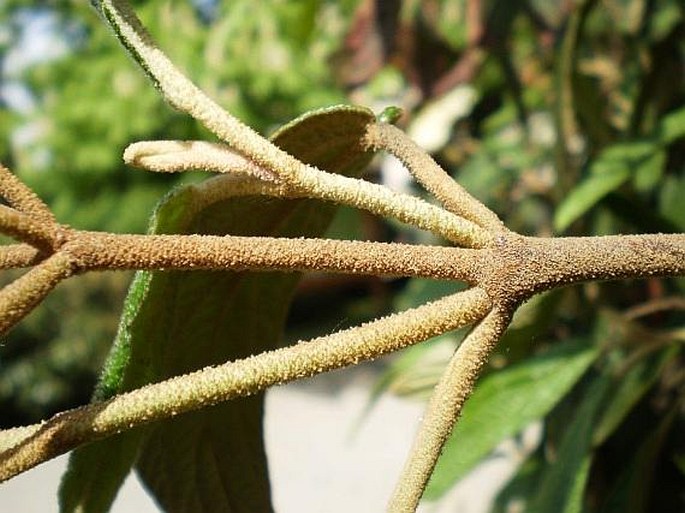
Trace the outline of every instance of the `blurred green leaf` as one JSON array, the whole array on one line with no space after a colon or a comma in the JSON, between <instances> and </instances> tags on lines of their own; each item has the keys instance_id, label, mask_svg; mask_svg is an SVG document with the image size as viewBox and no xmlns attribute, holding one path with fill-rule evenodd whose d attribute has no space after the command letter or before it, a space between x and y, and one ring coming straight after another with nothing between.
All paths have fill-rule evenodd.
<instances>
[{"instance_id":1,"label":"blurred green leaf","mask_svg":"<svg viewBox=\"0 0 685 513\"><path fill-rule=\"evenodd\" d=\"M137 456L139 474L160 504L169 511L271 511L268 477L262 438L263 394L191 413L88 446L74 454L60 492L62 511L73 511L79 507L88 512L106 511L117 489ZM118 392L277 347L292 293L299 277L294 273L207 272L173 272L139 273L133 284L115 347L104 373L99 399ZM336 209L312 200L280 200L258 197L238 197L216 202L195 213L194 206L201 189L193 185L173 191L161 204L153 217L151 232L289 236L316 236L324 231ZM273 141L300 159L329 171L357 176L371 157L359 144L367 125L375 119L367 109L340 107L302 116L279 131ZM98 471L112 457L117 466ZM196 469L204 470L201 484L196 480Z\"/></svg>"},{"instance_id":2,"label":"blurred green leaf","mask_svg":"<svg viewBox=\"0 0 685 513\"><path fill-rule=\"evenodd\" d=\"M437 337L419 345L409 347L385 370L373 387L369 402L364 412L368 412L382 394L388 392L398 396L420 400L427 400L454 352L467 330L460 330L454 333Z\"/></svg>"},{"instance_id":3,"label":"blurred green leaf","mask_svg":"<svg viewBox=\"0 0 685 513\"><path fill-rule=\"evenodd\" d=\"M572 478L573 486L569 493L563 513L582 513L584 510L584 504L585 490L589 474L591 463L591 455L586 455L575 475Z\"/></svg>"},{"instance_id":4,"label":"blurred green leaf","mask_svg":"<svg viewBox=\"0 0 685 513\"><path fill-rule=\"evenodd\" d=\"M630 170L624 167L620 167L605 171L600 174L591 174L577 185L560 204L555 213L554 220L554 227L557 232L563 232L575 221L593 207L606 195L619 187L630 178Z\"/></svg>"},{"instance_id":5,"label":"blurred green leaf","mask_svg":"<svg viewBox=\"0 0 685 513\"><path fill-rule=\"evenodd\" d=\"M580 513L583 509L584 491L592 458L592 436L597 416L605 400L610 381L608 377L599 375L594 381L585 395L562 439L558 452L542 474L542 480L528 511L532 513Z\"/></svg>"},{"instance_id":6,"label":"blurred green leaf","mask_svg":"<svg viewBox=\"0 0 685 513\"><path fill-rule=\"evenodd\" d=\"M680 471L685 477L685 453L679 453L681 454L676 454L673 458L673 460Z\"/></svg>"},{"instance_id":7,"label":"blurred green leaf","mask_svg":"<svg viewBox=\"0 0 685 513\"><path fill-rule=\"evenodd\" d=\"M680 138L685 137L685 108L681 108L666 115L661 121L658 127L657 135L661 142L665 144L669 144Z\"/></svg>"},{"instance_id":8,"label":"blurred green leaf","mask_svg":"<svg viewBox=\"0 0 685 513\"><path fill-rule=\"evenodd\" d=\"M523 304L516 312L509 327L502 337L497 349L497 355L509 364L514 363L533 354L541 339L544 340L546 332L553 323L558 321L557 311L564 291L552 290L535 296ZM495 369L491 372L498 372L497 365L493 360Z\"/></svg>"},{"instance_id":9,"label":"blurred green leaf","mask_svg":"<svg viewBox=\"0 0 685 513\"><path fill-rule=\"evenodd\" d=\"M664 217L678 226L681 230L685 230L685 201L682 200L685 198L685 175L679 176L670 176L665 178L660 192L659 203L659 208L660 212Z\"/></svg>"},{"instance_id":10,"label":"blurred green leaf","mask_svg":"<svg viewBox=\"0 0 685 513\"><path fill-rule=\"evenodd\" d=\"M455 349L467 330L463 329L455 332L431 339L421 344L411 346L403 350L384 371L374 385L361 419L368 413L383 393L391 392L404 397L423 398L436 383ZM412 279L402 292L395 297L394 310L405 310L456 292L464 288L463 284L454 282L418 279Z\"/></svg>"},{"instance_id":11,"label":"blurred green leaf","mask_svg":"<svg viewBox=\"0 0 685 513\"><path fill-rule=\"evenodd\" d=\"M660 453L672 428L674 421L677 417L677 409L673 408L662 420L659 426L647 436L619 477L606 502L601 509L601 513L645 513L648 502L649 496L652 491L652 485L655 468Z\"/></svg>"},{"instance_id":12,"label":"blurred green leaf","mask_svg":"<svg viewBox=\"0 0 685 513\"><path fill-rule=\"evenodd\" d=\"M597 357L598 351L581 339L556 345L544 354L536 356L498 372L488 375L478 386L464 408L463 415L445 446L425 494L427 499L434 500L441 496L459 479L472 469L504 439L517 433L533 421L544 416L564 397Z\"/></svg>"},{"instance_id":13,"label":"blurred green leaf","mask_svg":"<svg viewBox=\"0 0 685 513\"><path fill-rule=\"evenodd\" d=\"M611 400L601 414L594 435L593 441L594 445L600 445L615 431L634 407L645 395L658 379L665 365L678 355L678 348L674 345L663 350L647 356L639 361L627 371L625 375L619 377L611 392L612 396Z\"/></svg>"},{"instance_id":14,"label":"blurred green leaf","mask_svg":"<svg viewBox=\"0 0 685 513\"><path fill-rule=\"evenodd\" d=\"M664 167L666 160L666 152L663 150L658 150L639 164L634 173L634 180L635 188L639 191L648 191L654 188L660 181L663 175Z\"/></svg>"},{"instance_id":15,"label":"blurred green leaf","mask_svg":"<svg viewBox=\"0 0 685 513\"><path fill-rule=\"evenodd\" d=\"M556 210L554 218L554 226L557 231L562 232L599 202L604 197L617 189L629 179L632 174L638 190L649 190L657 184L662 176L666 159L666 154L657 140L651 139L641 139L623 143L618 143L606 148L590 165L589 174L578 183L569 193Z\"/></svg>"},{"instance_id":16,"label":"blurred green leaf","mask_svg":"<svg viewBox=\"0 0 685 513\"><path fill-rule=\"evenodd\" d=\"M508 483L499 492L490 513L507 513L513 511L522 511L523 504L528 497L532 496L534 492L537 488L541 479L541 474L545 467L543 459L543 449L539 448L521 464L516 473Z\"/></svg>"},{"instance_id":17,"label":"blurred green leaf","mask_svg":"<svg viewBox=\"0 0 685 513\"><path fill-rule=\"evenodd\" d=\"M660 41L668 35L678 23L682 21L683 15L682 5L677 1L669 1L665 2L661 2L660 8L654 10L653 19L649 36L652 41Z\"/></svg>"}]
</instances>

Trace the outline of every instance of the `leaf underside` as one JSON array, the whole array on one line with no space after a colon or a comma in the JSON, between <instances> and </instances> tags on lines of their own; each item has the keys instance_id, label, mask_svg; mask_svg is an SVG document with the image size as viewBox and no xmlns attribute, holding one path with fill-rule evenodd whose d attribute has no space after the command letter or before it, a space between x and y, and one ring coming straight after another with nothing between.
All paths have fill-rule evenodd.
<instances>
[{"instance_id":1,"label":"leaf underside","mask_svg":"<svg viewBox=\"0 0 685 513\"><path fill-rule=\"evenodd\" d=\"M267 466L262 437L263 394L183 415L130 431L73 451L60 491L61 511L107 512L131 466L135 463L139 475L163 508L171 512L198 512L207 511L252 512L271 511ZM120 329L96 394L97 400L174 376L278 347L291 296L300 277L295 273L263 272L177 271L173 272L139 272L133 282L124 309ZM159 205L152 219L151 233L183 233L253 235L284 237L314 237L323 233L334 215L335 206L314 200L287 200L253 196L228 198L198 210L192 206L201 190L192 185L172 191ZM335 107L307 114L280 129L272 139L274 143L299 159L327 171L352 176L360 175L372 156L359 144L368 124L376 121L369 110L353 107Z\"/></svg>"}]
</instances>

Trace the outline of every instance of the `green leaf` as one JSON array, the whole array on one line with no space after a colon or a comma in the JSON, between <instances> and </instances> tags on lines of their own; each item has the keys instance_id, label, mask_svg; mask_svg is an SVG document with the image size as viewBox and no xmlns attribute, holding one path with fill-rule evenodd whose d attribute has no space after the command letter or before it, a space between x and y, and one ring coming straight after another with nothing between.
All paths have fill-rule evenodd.
<instances>
[{"instance_id":1,"label":"green leaf","mask_svg":"<svg viewBox=\"0 0 685 513\"><path fill-rule=\"evenodd\" d=\"M132 285L117 338L98 390L98 399L210 365L232 360L277 347L291 296L299 276L294 273L195 271L139 273ZM263 394L181 416L90 445L74 453L60 492L62 511L106 512L130 466L138 456L138 472L159 503L169 511L271 511L269 485L261 431ZM334 206L311 200L282 200L260 197L237 197L196 208L207 184L186 186L171 193L160 205L152 219L152 233L190 233L314 237L324 232L334 213ZM359 143L374 115L361 108L340 107L308 114L283 127L274 135L273 142L298 158L326 170L349 175L359 175L371 157ZM120 460L116 466L100 471L113 458Z\"/></svg>"},{"instance_id":2,"label":"green leaf","mask_svg":"<svg viewBox=\"0 0 685 513\"><path fill-rule=\"evenodd\" d=\"M607 195L618 188L632 176L634 176L636 186L641 190L646 190L654 186L661 176L666 156L657 141L653 139L640 139L613 145L605 149L590 166L589 174L575 186L557 208L554 219L555 229L560 232L565 230L573 223L592 208Z\"/></svg>"},{"instance_id":3,"label":"green leaf","mask_svg":"<svg viewBox=\"0 0 685 513\"><path fill-rule=\"evenodd\" d=\"M505 362L510 365L533 354L537 347L539 340L548 332L550 325L557 320L557 311L559 304L563 297L563 291L558 289L539 294L530 299L517 309L509 327L502 337L492 361L494 367L503 367ZM494 368L491 372L498 372Z\"/></svg>"},{"instance_id":4,"label":"green leaf","mask_svg":"<svg viewBox=\"0 0 685 513\"><path fill-rule=\"evenodd\" d=\"M492 451L502 440L519 432L531 422L544 416L561 400L585 372L598 355L597 349L580 340L556 345L546 353L529 359L498 372L494 372L482 380L465 406L462 417L445 446L425 494L426 499L437 499Z\"/></svg>"},{"instance_id":5,"label":"green leaf","mask_svg":"<svg viewBox=\"0 0 685 513\"><path fill-rule=\"evenodd\" d=\"M653 140L649 139L638 139L627 142L617 143L606 148L596 159L591 168L591 173L596 174L611 170L616 165L620 166L631 165L631 163L638 163L647 159L657 150L657 146Z\"/></svg>"},{"instance_id":6,"label":"green leaf","mask_svg":"<svg viewBox=\"0 0 685 513\"><path fill-rule=\"evenodd\" d=\"M677 417L677 408L674 408L665 416L656 430L649 434L634 455L619 477L612 491L602 509L600 513L643 513L646 509L650 494L653 490L653 477L660 454L671 430L674 421Z\"/></svg>"},{"instance_id":7,"label":"green leaf","mask_svg":"<svg viewBox=\"0 0 685 513\"><path fill-rule=\"evenodd\" d=\"M663 350L649 355L638 362L624 375L620 377L615 389L611 392L611 399L601 415L594 434L593 444L597 446L604 442L616 429L623 421L633 408L644 396L657 380L666 364L678 354L678 348L674 345Z\"/></svg>"},{"instance_id":8,"label":"green leaf","mask_svg":"<svg viewBox=\"0 0 685 513\"><path fill-rule=\"evenodd\" d=\"M634 182L635 186L638 191L648 191L655 187L660 181L663 176L664 166L666 162L666 152L663 150L658 150L653 153L638 165L635 171L634 178Z\"/></svg>"},{"instance_id":9,"label":"green leaf","mask_svg":"<svg viewBox=\"0 0 685 513\"><path fill-rule=\"evenodd\" d=\"M666 176L661 187L659 202L659 211L665 218L672 222L682 230L685 230L685 201L682 200L685 195L685 175L680 177L676 176Z\"/></svg>"},{"instance_id":10,"label":"green leaf","mask_svg":"<svg viewBox=\"0 0 685 513\"><path fill-rule=\"evenodd\" d=\"M562 232L600 201L605 196L626 182L630 176L630 171L625 167L617 167L598 174L591 174L577 185L561 203L555 212L554 221L554 227L558 232Z\"/></svg>"},{"instance_id":11,"label":"green leaf","mask_svg":"<svg viewBox=\"0 0 685 513\"><path fill-rule=\"evenodd\" d=\"M585 489L589 475L592 459L590 454L586 454L578 468L577 473L571 477L572 486L570 488L564 509L559 511L563 511L563 513L582 513L583 509Z\"/></svg>"},{"instance_id":12,"label":"green leaf","mask_svg":"<svg viewBox=\"0 0 685 513\"><path fill-rule=\"evenodd\" d=\"M685 137L685 108L681 108L670 113L663 118L659 124L657 131L657 135L662 143L669 144L680 138Z\"/></svg>"},{"instance_id":13,"label":"green leaf","mask_svg":"<svg viewBox=\"0 0 685 513\"><path fill-rule=\"evenodd\" d=\"M578 409L571 423L565 432L555 459L542 474L543 478L538 490L537 496L533 500L528 510L532 513L580 513L583 509L583 500L584 492L592 457L592 437L597 416L604 402L610 383L609 376L599 376L593 382Z\"/></svg>"},{"instance_id":14,"label":"green leaf","mask_svg":"<svg viewBox=\"0 0 685 513\"><path fill-rule=\"evenodd\" d=\"M121 485L130 471L139 447L142 435L144 431L139 428L113 437L103 442L99 442L77 449L71 453L67 469L62 478L59 491L59 503L61 512L96 513L109 511Z\"/></svg>"}]
</instances>

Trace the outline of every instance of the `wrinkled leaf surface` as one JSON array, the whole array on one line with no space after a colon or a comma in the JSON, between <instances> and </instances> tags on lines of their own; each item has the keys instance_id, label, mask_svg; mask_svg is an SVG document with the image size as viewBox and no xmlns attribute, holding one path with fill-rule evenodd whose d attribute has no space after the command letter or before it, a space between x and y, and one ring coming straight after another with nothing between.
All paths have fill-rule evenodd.
<instances>
[{"instance_id":1,"label":"wrinkled leaf surface","mask_svg":"<svg viewBox=\"0 0 685 513\"><path fill-rule=\"evenodd\" d=\"M169 512L194 512L209 511L250 512L271 511L267 467L262 438L263 395L259 395L188 414L114 437L75 451L61 489L62 511L106 512L131 465L137 460L137 470L160 504ZM138 274L132 285L117 339L98 391L98 399L210 365L245 357L277 347L298 274L269 272L176 271ZM282 236L287 237L316 236L324 232L334 213L334 207L314 200L284 200L260 197L234 197L208 205L199 211L196 207L203 186L191 185L172 192L159 206L153 218L151 232ZM371 157L358 143L367 125L375 120L368 110L341 106L306 115L281 129L273 138L276 144L300 159L331 172L358 176Z\"/></svg>"}]
</instances>

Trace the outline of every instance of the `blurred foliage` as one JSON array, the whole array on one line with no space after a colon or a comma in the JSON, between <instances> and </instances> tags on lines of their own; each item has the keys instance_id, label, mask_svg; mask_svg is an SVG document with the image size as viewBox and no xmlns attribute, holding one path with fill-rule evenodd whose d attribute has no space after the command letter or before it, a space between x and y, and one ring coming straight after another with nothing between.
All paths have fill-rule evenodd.
<instances>
[{"instance_id":1,"label":"blurred foliage","mask_svg":"<svg viewBox=\"0 0 685 513\"><path fill-rule=\"evenodd\" d=\"M120 156L130 142L148 139L206 139L209 135L192 120L172 110L128 57L87 1L8 1L0 4L0 160L14 171L48 203L60 221L84 229L143 233L156 202L179 181L195 180L201 177L150 173L125 167ZM338 47L353 6L351 2L304 1L294 8L281 1L255 3L244 0L227 3L203 2L203 9L188 1L135 2L138 13L174 61L218 101L259 131L269 132L308 109L343 102L345 96L329 77L327 59ZM20 357L33 365L22 365L21 379L4 371L0 382L0 406L3 427L33 422L65 408L86 402L114 334L129 275L120 274L115 288L111 279L98 274L88 278L88 290L83 290L84 278L68 282L48 297L42 308L14 330L0 348L3 369ZM63 372L40 357L70 337L74 342L72 357L79 370ZM89 294L103 294L106 301L88 301ZM67 322L58 322L53 312L63 312ZM51 394L28 392L33 389L52 390ZM66 317L65 303L73 306Z\"/></svg>"},{"instance_id":2,"label":"blurred foliage","mask_svg":"<svg viewBox=\"0 0 685 513\"><path fill-rule=\"evenodd\" d=\"M564 2L471 0L247 1L189 3L178 1L136 1L137 10L172 59L214 98L256 129L266 132L310 108L341 102L360 103L378 109L394 103L408 112L399 123L468 189L497 212L511 229L538 236L685 231L685 8L680 0L580 0ZM523 420L545 427L533 448L520 447L521 468L499 495L493 510L632 512L684 510L685 468L685 280L653 280L582 285L536 297L518 312L469 407L483 412L516 391L529 395L530 382L516 377L534 375L541 363L592 354L591 364L567 383L569 373L546 373L535 392L550 391L536 415L497 417L502 438L520 432ZM179 179L124 168L119 157L127 143L144 138L206 138L201 127L168 109L84 2L8 0L0 6L0 63L4 63L21 34L20 14L33 10L53 15L58 33L68 35L68 50L60 57L27 67L14 78L3 69L2 86L14 79L29 87L37 106L27 113L0 106L0 156L53 207L59 219L83 228L142 232L156 199ZM82 394L110 340L123 286L108 287L97 276L68 281L0 346L0 404L4 424L24 423L80 400L66 383L74 376ZM289 339L329 331L443 294L446 284L416 280L343 279L319 276L304 280L293 305ZM389 391L424 399L463 332L409 349L390 362L374 394ZM334 236L435 242L429 236L345 210L330 232ZM477 447L481 456L492 453L501 439L487 430L472 429L453 444L435 481L450 484L478 463L458 447ZM412 188L386 158L378 162L378 179ZM85 291L87 279L96 287L98 300ZM60 359L69 339L72 362ZM17 137L33 126L34 137ZM564 352L570 339L576 350Z\"/></svg>"},{"instance_id":3,"label":"blurred foliage","mask_svg":"<svg viewBox=\"0 0 685 513\"><path fill-rule=\"evenodd\" d=\"M685 225L685 7L678 1L499 2L467 1L404 2L389 34L376 27L388 51L355 94L364 99L373 95L374 81L387 80L387 68L399 69L399 102L412 112L406 127L460 182L502 216L509 228L531 235L600 235L612 233L683 232ZM428 500L438 499L504 440L532 423L544 426L533 447L520 443L516 454L525 462L497 499L494 511L632 511L681 511L684 507L685 474L679 466L685 446L685 318L684 279L593 284L556 291L534 298L518 312L446 448L427 492ZM407 350L390 364L373 395L388 391L421 399L426 397L463 334L459 333ZM397 308L428 297L432 287L438 295L443 284L427 283L420 287L407 286L396 298ZM359 20L375 10L357 12L357 31L369 30ZM538 371L556 361L559 367L542 376ZM563 350L572 339L575 351Z\"/></svg>"}]
</instances>

